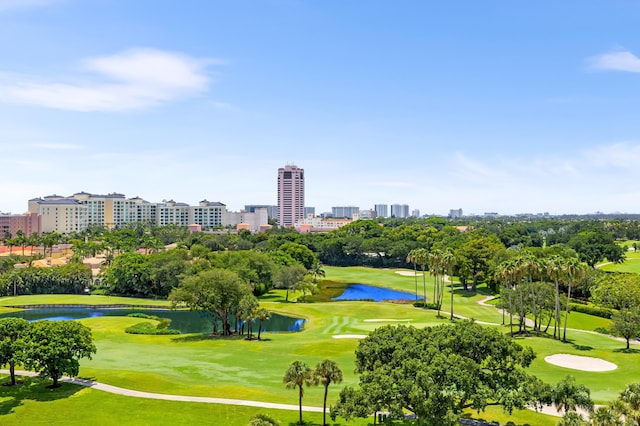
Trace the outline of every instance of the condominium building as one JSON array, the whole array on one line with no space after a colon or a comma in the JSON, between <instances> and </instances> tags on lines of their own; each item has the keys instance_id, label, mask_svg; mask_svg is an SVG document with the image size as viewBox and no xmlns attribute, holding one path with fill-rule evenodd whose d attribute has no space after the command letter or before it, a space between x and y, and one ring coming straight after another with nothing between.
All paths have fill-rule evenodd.
<instances>
[{"instance_id":1,"label":"condominium building","mask_svg":"<svg viewBox=\"0 0 640 426\"><path fill-rule=\"evenodd\" d=\"M332 217L337 218L346 218L353 219L355 214L359 216L360 208L355 206L337 206L332 208Z\"/></svg>"},{"instance_id":2,"label":"condominium building","mask_svg":"<svg viewBox=\"0 0 640 426\"><path fill-rule=\"evenodd\" d=\"M249 213L253 213L258 209L263 209L263 208L267 210L268 218L269 219L278 219L278 206L276 205L245 205L244 207L244 211Z\"/></svg>"},{"instance_id":3,"label":"condominium building","mask_svg":"<svg viewBox=\"0 0 640 426\"><path fill-rule=\"evenodd\" d=\"M79 232L87 228L88 224L87 211L87 207L76 199L54 195L38 199L29 200L29 206L28 211L33 214L37 214L40 218L40 228L42 233L56 232L66 234L75 232Z\"/></svg>"},{"instance_id":4,"label":"condominium building","mask_svg":"<svg viewBox=\"0 0 640 426\"><path fill-rule=\"evenodd\" d=\"M278 199L278 222L280 226L287 227L292 227L300 219L304 218L304 203L305 199L304 194L304 169L298 167L294 165L287 165L283 168L278 168L278 175L277 189Z\"/></svg>"},{"instance_id":5,"label":"condominium building","mask_svg":"<svg viewBox=\"0 0 640 426\"><path fill-rule=\"evenodd\" d=\"M378 217L385 218L389 216L388 213L388 205L386 204L375 204L374 209L377 218Z\"/></svg>"},{"instance_id":6,"label":"condominium building","mask_svg":"<svg viewBox=\"0 0 640 426\"><path fill-rule=\"evenodd\" d=\"M409 216L409 206L406 204L392 204L391 207L391 217L400 218L408 218Z\"/></svg>"}]
</instances>

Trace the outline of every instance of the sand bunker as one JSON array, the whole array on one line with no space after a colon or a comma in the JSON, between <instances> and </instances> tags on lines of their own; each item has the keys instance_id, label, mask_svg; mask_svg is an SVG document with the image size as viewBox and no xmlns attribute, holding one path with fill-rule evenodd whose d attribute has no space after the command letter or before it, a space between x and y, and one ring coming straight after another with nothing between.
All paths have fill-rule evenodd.
<instances>
[{"instance_id":1,"label":"sand bunker","mask_svg":"<svg viewBox=\"0 0 640 426\"><path fill-rule=\"evenodd\" d=\"M365 319L364 322L407 322L411 321L411 319Z\"/></svg>"},{"instance_id":2,"label":"sand bunker","mask_svg":"<svg viewBox=\"0 0 640 426\"><path fill-rule=\"evenodd\" d=\"M555 354L545 357L545 361L551 364L567 368L585 371L599 372L615 370L618 365L602 359L590 357L565 354Z\"/></svg>"},{"instance_id":3,"label":"sand bunker","mask_svg":"<svg viewBox=\"0 0 640 426\"><path fill-rule=\"evenodd\" d=\"M424 275L420 272L415 273L410 271L396 271L394 272L403 276L421 276Z\"/></svg>"},{"instance_id":4,"label":"sand bunker","mask_svg":"<svg viewBox=\"0 0 640 426\"><path fill-rule=\"evenodd\" d=\"M367 337L367 335L359 334L343 334L341 335L333 335L332 337L336 339L362 339L366 337Z\"/></svg>"}]
</instances>

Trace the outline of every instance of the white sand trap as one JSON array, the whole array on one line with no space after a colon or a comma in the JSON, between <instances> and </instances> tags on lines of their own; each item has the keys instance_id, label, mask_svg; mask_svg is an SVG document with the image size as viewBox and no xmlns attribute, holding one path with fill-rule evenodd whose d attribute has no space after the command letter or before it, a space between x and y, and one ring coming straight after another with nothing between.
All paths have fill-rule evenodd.
<instances>
[{"instance_id":1,"label":"white sand trap","mask_svg":"<svg viewBox=\"0 0 640 426\"><path fill-rule=\"evenodd\" d=\"M407 322L411 321L411 319L365 319L364 322Z\"/></svg>"},{"instance_id":2,"label":"white sand trap","mask_svg":"<svg viewBox=\"0 0 640 426\"><path fill-rule=\"evenodd\" d=\"M617 365L608 361L598 358L565 354L556 354L545 357L545 361L551 364L567 368L585 371L599 372L604 371L609 371L617 369Z\"/></svg>"},{"instance_id":3,"label":"white sand trap","mask_svg":"<svg viewBox=\"0 0 640 426\"><path fill-rule=\"evenodd\" d=\"M367 337L367 335L359 334L344 334L340 335L333 335L332 337L335 339L362 339Z\"/></svg>"},{"instance_id":4,"label":"white sand trap","mask_svg":"<svg viewBox=\"0 0 640 426\"><path fill-rule=\"evenodd\" d=\"M395 273L396 273L403 276L421 276L424 275L420 272L416 273L408 271L395 271Z\"/></svg>"}]
</instances>

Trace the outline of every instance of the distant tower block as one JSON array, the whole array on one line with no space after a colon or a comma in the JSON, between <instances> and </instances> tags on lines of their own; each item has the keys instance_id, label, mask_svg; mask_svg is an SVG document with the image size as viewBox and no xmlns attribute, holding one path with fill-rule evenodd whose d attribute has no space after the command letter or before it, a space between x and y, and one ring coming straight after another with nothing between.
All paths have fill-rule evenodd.
<instances>
[{"instance_id":1,"label":"distant tower block","mask_svg":"<svg viewBox=\"0 0 640 426\"><path fill-rule=\"evenodd\" d=\"M278 169L278 222L280 226L287 227L294 226L297 220L304 218L304 169L298 167L294 165L288 165Z\"/></svg>"}]
</instances>

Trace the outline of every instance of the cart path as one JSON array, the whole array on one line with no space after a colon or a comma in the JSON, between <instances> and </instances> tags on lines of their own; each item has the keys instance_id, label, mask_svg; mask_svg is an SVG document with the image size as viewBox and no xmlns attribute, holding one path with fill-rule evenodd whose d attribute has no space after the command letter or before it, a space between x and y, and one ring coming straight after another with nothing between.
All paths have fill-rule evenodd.
<instances>
[{"instance_id":1,"label":"cart path","mask_svg":"<svg viewBox=\"0 0 640 426\"><path fill-rule=\"evenodd\" d=\"M115 394L133 397L173 401L209 403L216 404L246 406L273 409L297 411L301 408L297 405L282 404L257 401L207 397L188 396L145 392L127 389L101 383L91 380L67 377L65 376L58 381L83 386ZM302 406L302 410L308 412L323 412L323 407L306 406ZM16 370L15 375L35 377L39 374L30 371ZM0 369L1 374L10 374L8 370Z\"/></svg>"}]
</instances>

